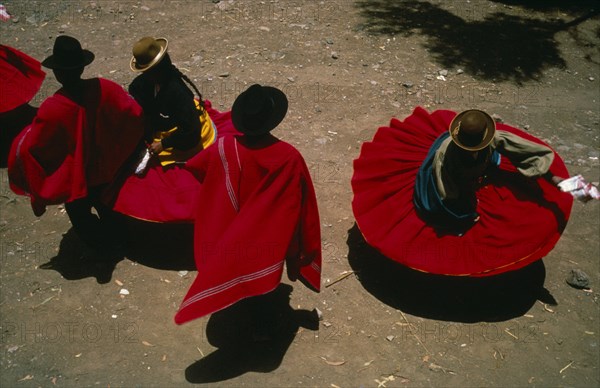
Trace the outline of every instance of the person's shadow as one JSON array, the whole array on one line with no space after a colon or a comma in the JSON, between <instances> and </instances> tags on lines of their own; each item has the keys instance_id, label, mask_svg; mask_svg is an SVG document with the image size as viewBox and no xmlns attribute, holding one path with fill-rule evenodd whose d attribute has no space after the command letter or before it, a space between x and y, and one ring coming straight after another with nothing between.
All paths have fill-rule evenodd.
<instances>
[{"instance_id":1,"label":"person's shadow","mask_svg":"<svg viewBox=\"0 0 600 388\"><path fill-rule=\"evenodd\" d=\"M127 228L124 232L127 237L126 252L127 258L140 264L148 267L165 270L196 270L194 258L194 225L190 223L160 223L143 221L121 215L119 223L123 224Z\"/></svg>"},{"instance_id":2,"label":"person's shadow","mask_svg":"<svg viewBox=\"0 0 600 388\"><path fill-rule=\"evenodd\" d=\"M53 270L58 271L66 280L78 280L93 276L100 285L110 282L113 273L118 263L126 258L152 268L167 270L196 270L193 253L193 224L165 224L146 222L123 216L115 215L115 226L124 240L124 246L117 251L105 252L99 252L89 247L80 239L72 228L62 236L58 254L47 262L39 266L40 269Z\"/></svg>"},{"instance_id":3,"label":"person's shadow","mask_svg":"<svg viewBox=\"0 0 600 388\"><path fill-rule=\"evenodd\" d=\"M436 320L468 323L505 321L526 314L537 300L553 305L558 303L543 286L545 278L545 268L543 262L539 260L519 270L488 277L465 277L437 275L426 273L411 269L384 256L366 242L356 224L348 232L347 242L349 249L348 259L360 282L367 291L387 305L413 315Z\"/></svg>"},{"instance_id":4,"label":"person's shadow","mask_svg":"<svg viewBox=\"0 0 600 388\"><path fill-rule=\"evenodd\" d=\"M59 247L59 252L47 262L39 266L40 269L58 271L66 280L78 280L90 277L94 277L99 284L105 284L110 282L114 270L116 266L124 257L117 254L107 254L99 252L89 247L78 237L73 228L71 228L64 234Z\"/></svg>"},{"instance_id":5,"label":"person's shadow","mask_svg":"<svg viewBox=\"0 0 600 388\"><path fill-rule=\"evenodd\" d=\"M266 295L242 300L226 309L215 313L210 317L206 329L206 337L209 343L219 349L190 365L185 372L187 381L193 383L212 383L231 379L250 371L266 373L278 369L287 350L293 341L300 327L318 331L318 317L315 311L301 310L294 310L289 304L292 287L282 283L277 289Z\"/></svg>"}]
</instances>

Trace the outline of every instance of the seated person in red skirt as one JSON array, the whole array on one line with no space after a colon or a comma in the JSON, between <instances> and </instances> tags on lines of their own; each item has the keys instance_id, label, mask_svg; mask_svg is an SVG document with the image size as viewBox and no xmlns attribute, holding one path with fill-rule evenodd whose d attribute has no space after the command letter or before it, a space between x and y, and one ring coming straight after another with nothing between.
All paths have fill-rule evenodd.
<instances>
[{"instance_id":1,"label":"seated person in red skirt","mask_svg":"<svg viewBox=\"0 0 600 388\"><path fill-rule=\"evenodd\" d=\"M76 232L84 242L99 250L111 243L111 227L101 221L108 212L100 203L98 198L101 190L114 179L118 171L135 149L143 135L142 109L121 86L111 81L101 78L81 79L84 68L93 61L94 55L91 51L82 49L80 42L73 37L61 35L55 39L52 55L42 62L43 66L52 69L57 80L63 87L42 103L31 125L23 130L13 143L8 160L10 186L15 193L29 196L34 214L40 216L44 213L47 205L65 203L65 208ZM91 212L94 207L101 218Z\"/></svg>"},{"instance_id":2,"label":"seated person in red skirt","mask_svg":"<svg viewBox=\"0 0 600 388\"><path fill-rule=\"evenodd\" d=\"M554 152L544 145L530 141L506 131L496 131L496 125L491 116L481 110L467 110L458 114L452 121L448 132L441 135L433 144L416 177L414 200L417 211L429 223L443 229L463 232L480 219L476 211L477 201L475 194L479 187L485 185L484 178L499 166L501 156L507 157L522 175L531 178L543 177L557 186L563 179L552 174L549 169L554 159Z\"/></svg>"},{"instance_id":3,"label":"seated person in red skirt","mask_svg":"<svg viewBox=\"0 0 600 388\"><path fill-rule=\"evenodd\" d=\"M354 196L352 205L357 224L366 241L385 256L406 266L420 271L438 274L464 276L489 276L523 267L547 255L558 241L569 217L574 197L556 187L561 178L570 176L560 156L541 140L526 132L502 123L495 123L490 116L481 111L471 110L459 113L448 110L427 111L419 106L403 121L393 118L388 126L379 127L372 141L363 143L360 155L354 162L352 185Z\"/></svg>"},{"instance_id":4,"label":"seated person in red skirt","mask_svg":"<svg viewBox=\"0 0 600 388\"><path fill-rule=\"evenodd\" d=\"M280 283L285 262L290 280L299 279L313 290L320 290L321 254L320 225L316 197L309 172L302 156L293 146L276 138L270 133L285 117L288 105L286 95L278 89L259 85L253 85L235 99L232 109L233 125L244 135L220 137L215 145L198 154L187 162L186 167L201 183L197 200L197 215L195 221L195 258L198 274L185 297L175 318L176 323L180 324L220 310L244 298L266 294L277 288Z\"/></svg>"},{"instance_id":5,"label":"seated person in red skirt","mask_svg":"<svg viewBox=\"0 0 600 388\"><path fill-rule=\"evenodd\" d=\"M168 41L164 38L143 37L133 47L133 56L130 62L130 67L133 71L142 73L129 85L129 92L143 108L147 139L150 144L149 148L152 153L158 156L163 166L176 162L183 162L214 142L216 134L215 128L204 106L200 92L192 81L173 65L168 52ZM199 100L195 101L193 93L184 81L192 87L198 96Z\"/></svg>"},{"instance_id":6,"label":"seated person in red skirt","mask_svg":"<svg viewBox=\"0 0 600 388\"><path fill-rule=\"evenodd\" d=\"M149 149L142 149L144 155L109 188L103 197L104 203L116 212L141 220L162 223L194 223L194 203L199 184L190 172L183 168L186 161L211 145L216 140L218 127L219 135L230 134L240 134L233 128L230 112L219 112L212 108L210 101L202 101L200 92L187 76L183 75L172 63L167 51L168 43L164 38L144 37L134 44L130 65L131 69L141 74L134 79L129 88L130 93L142 106L145 119L146 140ZM197 100L186 83L190 85L198 96Z\"/></svg>"}]
</instances>

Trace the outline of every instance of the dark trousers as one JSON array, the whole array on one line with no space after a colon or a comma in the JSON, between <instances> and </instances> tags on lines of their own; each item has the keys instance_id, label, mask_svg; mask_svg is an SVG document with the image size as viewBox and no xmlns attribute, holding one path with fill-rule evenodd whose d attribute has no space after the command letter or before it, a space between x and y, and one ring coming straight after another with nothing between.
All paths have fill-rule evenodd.
<instances>
[{"instance_id":1,"label":"dark trousers","mask_svg":"<svg viewBox=\"0 0 600 388\"><path fill-rule=\"evenodd\" d=\"M114 212L100 202L99 198L104 185L88 189L88 196L66 203L65 208L74 229L81 240L91 247L99 251L104 252L110 251L124 243L124 237L123 229L118 221L118 218ZM92 213L93 208L97 214Z\"/></svg>"}]
</instances>

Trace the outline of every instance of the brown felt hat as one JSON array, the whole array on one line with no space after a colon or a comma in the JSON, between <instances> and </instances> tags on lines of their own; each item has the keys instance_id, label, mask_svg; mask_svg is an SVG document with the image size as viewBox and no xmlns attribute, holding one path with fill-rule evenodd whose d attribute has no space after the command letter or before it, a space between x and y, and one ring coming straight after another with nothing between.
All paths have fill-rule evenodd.
<instances>
[{"instance_id":1,"label":"brown felt hat","mask_svg":"<svg viewBox=\"0 0 600 388\"><path fill-rule=\"evenodd\" d=\"M478 151L488 146L493 139L496 129L495 123L491 116L485 112L480 110L472 109L459 113L452 121L449 128L449 132L455 144L461 148L470 151Z\"/></svg>"},{"instance_id":2,"label":"brown felt hat","mask_svg":"<svg viewBox=\"0 0 600 388\"><path fill-rule=\"evenodd\" d=\"M168 42L166 38L142 37L132 48L133 56L130 61L130 68L134 71L139 72L143 72L150 69L161 61L166 53L167 52Z\"/></svg>"}]
</instances>

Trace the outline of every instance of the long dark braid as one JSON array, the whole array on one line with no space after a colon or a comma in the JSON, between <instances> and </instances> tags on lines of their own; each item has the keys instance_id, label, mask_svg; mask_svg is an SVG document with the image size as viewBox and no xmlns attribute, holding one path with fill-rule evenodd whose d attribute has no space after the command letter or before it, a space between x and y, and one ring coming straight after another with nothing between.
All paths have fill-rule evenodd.
<instances>
[{"instance_id":1,"label":"long dark braid","mask_svg":"<svg viewBox=\"0 0 600 388\"><path fill-rule=\"evenodd\" d=\"M169 54L167 52L161 61L156 65L154 69L150 70L158 73L160 78L164 79L169 77L173 75L180 77L184 81L193 88L199 99L202 110L206 109L203 100L202 95L197 87L192 80L180 71L172 62Z\"/></svg>"},{"instance_id":2,"label":"long dark braid","mask_svg":"<svg viewBox=\"0 0 600 388\"><path fill-rule=\"evenodd\" d=\"M180 70L173 65L173 68L177 75L191 86L194 90L198 96L199 98L200 105L204 111L205 106L202 96L202 95L197 87L191 79L180 71Z\"/></svg>"}]
</instances>

